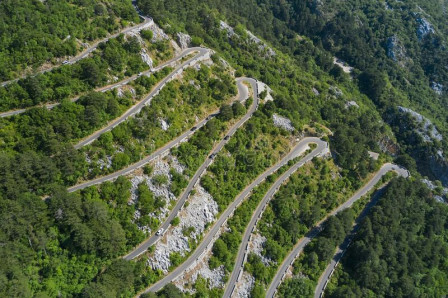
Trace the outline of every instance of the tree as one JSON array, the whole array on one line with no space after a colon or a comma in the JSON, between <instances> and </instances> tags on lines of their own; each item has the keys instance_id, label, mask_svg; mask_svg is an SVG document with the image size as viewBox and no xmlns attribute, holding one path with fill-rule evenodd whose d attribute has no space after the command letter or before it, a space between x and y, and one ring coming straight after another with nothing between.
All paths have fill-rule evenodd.
<instances>
[{"instance_id":1,"label":"tree","mask_svg":"<svg viewBox=\"0 0 448 298\"><path fill-rule=\"evenodd\" d=\"M235 101L232 105L233 116L238 117L246 114L246 108L239 101Z\"/></svg>"},{"instance_id":2,"label":"tree","mask_svg":"<svg viewBox=\"0 0 448 298\"><path fill-rule=\"evenodd\" d=\"M220 120L224 121L228 121L232 119L234 117L232 107L229 105L226 104L222 105L220 109L219 116L218 116Z\"/></svg>"},{"instance_id":3,"label":"tree","mask_svg":"<svg viewBox=\"0 0 448 298\"><path fill-rule=\"evenodd\" d=\"M168 183L168 177L166 175L162 174L157 174L159 175L155 175L152 177L152 181L155 185L159 186L164 185Z\"/></svg>"},{"instance_id":4,"label":"tree","mask_svg":"<svg viewBox=\"0 0 448 298\"><path fill-rule=\"evenodd\" d=\"M171 284L167 284L161 291L160 290L157 294L158 297L167 298L182 298L185 296L174 284L170 283Z\"/></svg>"},{"instance_id":5,"label":"tree","mask_svg":"<svg viewBox=\"0 0 448 298\"><path fill-rule=\"evenodd\" d=\"M191 45L195 47L200 46L204 42L202 38L197 36L193 36L191 40Z\"/></svg>"},{"instance_id":6,"label":"tree","mask_svg":"<svg viewBox=\"0 0 448 298\"><path fill-rule=\"evenodd\" d=\"M179 217L175 217L171 222L171 225L175 226L179 225L180 221Z\"/></svg>"},{"instance_id":7,"label":"tree","mask_svg":"<svg viewBox=\"0 0 448 298\"><path fill-rule=\"evenodd\" d=\"M141 29L140 34L142 37L143 38L149 41L151 41L153 37L153 32L149 29L144 29L146 30L142 30Z\"/></svg>"},{"instance_id":8,"label":"tree","mask_svg":"<svg viewBox=\"0 0 448 298\"><path fill-rule=\"evenodd\" d=\"M145 181L138 185L138 199L137 206L142 214L146 215L154 211L155 209L155 201L153 195L153 194L148 188Z\"/></svg>"},{"instance_id":9,"label":"tree","mask_svg":"<svg viewBox=\"0 0 448 298\"><path fill-rule=\"evenodd\" d=\"M383 74L377 70L370 69L363 72L358 78L359 82L359 86L361 90L373 100L378 102L386 86L386 81Z\"/></svg>"},{"instance_id":10,"label":"tree","mask_svg":"<svg viewBox=\"0 0 448 298\"><path fill-rule=\"evenodd\" d=\"M314 292L314 288L313 285L310 280L305 278L299 277L295 277L293 278L288 280L281 286L279 291L281 297L289 298L302 297L313 297Z\"/></svg>"},{"instance_id":11,"label":"tree","mask_svg":"<svg viewBox=\"0 0 448 298\"><path fill-rule=\"evenodd\" d=\"M118 152L112 159L112 167L115 171L116 170L120 169L129 164L130 160L130 157L126 154L122 152Z\"/></svg>"}]
</instances>

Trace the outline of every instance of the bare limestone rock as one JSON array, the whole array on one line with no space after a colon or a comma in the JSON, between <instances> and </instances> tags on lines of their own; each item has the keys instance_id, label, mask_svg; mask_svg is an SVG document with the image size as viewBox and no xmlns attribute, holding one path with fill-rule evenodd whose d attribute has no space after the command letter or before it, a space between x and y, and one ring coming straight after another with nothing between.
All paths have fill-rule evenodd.
<instances>
[{"instance_id":1,"label":"bare limestone rock","mask_svg":"<svg viewBox=\"0 0 448 298\"><path fill-rule=\"evenodd\" d=\"M289 120L289 119L276 114L273 114L273 121L275 126L280 127L288 131L293 131L295 130L293 126L292 125L291 120Z\"/></svg>"},{"instance_id":2,"label":"bare limestone rock","mask_svg":"<svg viewBox=\"0 0 448 298\"><path fill-rule=\"evenodd\" d=\"M177 34L177 39L178 43L182 49L184 49L188 48L191 42L191 37L187 34L179 32Z\"/></svg>"}]
</instances>

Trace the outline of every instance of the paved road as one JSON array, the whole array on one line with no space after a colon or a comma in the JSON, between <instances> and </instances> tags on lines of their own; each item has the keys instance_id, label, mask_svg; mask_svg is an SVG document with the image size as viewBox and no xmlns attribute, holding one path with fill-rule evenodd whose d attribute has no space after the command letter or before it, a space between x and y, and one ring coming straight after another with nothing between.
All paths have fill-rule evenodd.
<instances>
[{"instance_id":1,"label":"paved road","mask_svg":"<svg viewBox=\"0 0 448 298\"><path fill-rule=\"evenodd\" d=\"M193 48L189 51L198 51L199 53L195 56L187 60L178 66L167 76L158 83L156 85L150 93L142 100L130 108L122 115L111 122L106 126L87 137L82 140L73 147L77 149L89 144L95 140L104 133L111 130L130 117L131 117L140 112L142 108L150 103L153 97L157 95L164 86L170 81L179 73L183 71L187 67L195 63L200 60L208 57L210 52L207 48Z\"/></svg>"},{"instance_id":2,"label":"paved road","mask_svg":"<svg viewBox=\"0 0 448 298\"><path fill-rule=\"evenodd\" d=\"M100 43L105 42L112 38L114 38L121 34L124 34L133 30L138 29L147 25L148 24L153 22L152 18L145 17L141 15L140 16L145 20L141 23L131 27L125 28L116 33L109 36L101 40L95 42L87 48L85 49L77 55L71 58L66 60L68 64L72 64L86 57L97 48ZM27 74L20 77L12 80L1 82L0 85L3 87L9 84L17 81L20 79L27 77ZM50 71L60 66L60 64L51 67L47 69L39 71L31 75L43 74Z\"/></svg>"},{"instance_id":3,"label":"paved road","mask_svg":"<svg viewBox=\"0 0 448 298\"><path fill-rule=\"evenodd\" d=\"M203 56L206 49L198 47L194 47L183 50L180 54L173 58L159 65L154 68L132 76L116 83L106 86L95 89L96 92L105 92L127 84L141 76L145 75L161 70L167 66L171 65L192 53L197 52L199 53L186 62L196 61ZM13 110L5 112L0 113L0 118L2 118L20 114L25 112L29 109L34 107L29 108ZM59 105L61 103L52 103L43 105L43 107L46 107L47 109L51 109ZM71 99L72 102L76 102L81 96L77 96Z\"/></svg>"},{"instance_id":4,"label":"paved road","mask_svg":"<svg viewBox=\"0 0 448 298\"><path fill-rule=\"evenodd\" d=\"M232 136L238 128L239 128L251 117L258 107L259 102L257 94L256 81L248 78L237 78L238 94L238 101L245 101L248 97L248 89L243 85L243 81L249 83L254 91L253 94L254 101L244 117L231 127L226 136ZM212 162L212 158L207 158L205 161L196 172L177 202L175 206L160 228L163 228L165 232L169 227L171 222L176 216L187 200L190 193L198 182L201 177ZM159 240L161 236L153 235L145 241L123 258L127 260L130 260L135 258L146 251L151 246ZM227 143L229 139L224 138L213 148L209 155L210 156L215 156Z\"/></svg>"},{"instance_id":5,"label":"paved road","mask_svg":"<svg viewBox=\"0 0 448 298\"><path fill-rule=\"evenodd\" d=\"M333 258L324 271L320 277L316 288L314 297L318 298L322 297L327 284L337 265L347 249L351 243L359 228L362 221L369 212L372 207L376 205L384 191L386 187L382 187L373 195L371 200L364 208L360 214L355 221L355 223L350 233L346 237L343 242L338 248Z\"/></svg>"},{"instance_id":6,"label":"paved road","mask_svg":"<svg viewBox=\"0 0 448 298\"><path fill-rule=\"evenodd\" d=\"M158 149L148 156L141 160L121 170L115 172L108 175L84 182L68 188L68 192L73 192L94 185L104 183L102 182L113 180L120 176L122 176L130 173L136 169L142 167L146 164L168 151L172 148L177 146L182 142L188 139L195 131L187 130L179 136ZM205 125L209 120L210 116L198 122L195 126L198 129ZM239 83L238 88L239 92L248 92L243 90ZM219 110L215 110L211 115L215 114L219 112Z\"/></svg>"},{"instance_id":7,"label":"paved road","mask_svg":"<svg viewBox=\"0 0 448 298\"><path fill-rule=\"evenodd\" d=\"M278 270L266 293L266 297L270 298L274 297L275 293L288 269L292 264L297 256L301 253L303 249L323 228L323 224L328 217L334 215L343 210L350 207L352 204L366 194L380 181L381 177L390 171L395 171L401 176L407 178L409 175L408 171L396 165L389 163L385 163L370 181L359 190L347 201L339 206L331 212L323 219L302 238L298 242L294 247L292 251L285 259Z\"/></svg>"},{"instance_id":8,"label":"paved road","mask_svg":"<svg viewBox=\"0 0 448 298\"><path fill-rule=\"evenodd\" d=\"M208 247L212 245L216 237L219 230L233 213L234 211L251 192L254 188L266 179L270 175L276 171L288 162L304 151L304 148L308 148L310 143L317 143L319 147L313 150L314 154L317 155L325 152L327 148L324 146L319 146L321 139L309 137L311 138L305 138L296 145L291 152L290 152L276 164L257 177L254 181L243 190L221 215L219 219L212 226L199 245L193 252L187 260L162 279L144 291L145 292L155 292L159 290L179 276L198 260L201 255L206 251Z\"/></svg>"},{"instance_id":9,"label":"paved road","mask_svg":"<svg viewBox=\"0 0 448 298\"><path fill-rule=\"evenodd\" d=\"M227 283L223 297L227 298L233 295L236 284L244 269L244 263L248 254L248 245L252 232L253 232L258 221L261 217L268 203L281 186L294 172L308 162L312 160L315 156L319 156L328 145L327 143L317 138L316 143L319 146L295 164L279 177L269 189L257 207L246 229L241 242L234 267L228 283ZM303 151L307 150L303 147Z\"/></svg>"}]
</instances>

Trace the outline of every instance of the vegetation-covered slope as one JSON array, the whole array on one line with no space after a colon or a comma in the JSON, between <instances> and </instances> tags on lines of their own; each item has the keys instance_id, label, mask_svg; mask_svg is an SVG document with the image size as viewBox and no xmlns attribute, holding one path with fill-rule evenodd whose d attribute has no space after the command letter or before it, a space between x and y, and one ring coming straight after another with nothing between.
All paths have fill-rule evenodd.
<instances>
[{"instance_id":1,"label":"vegetation-covered slope","mask_svg":"<svg viewBox=\"0 0 448 298\"><path fill-rule=\"evenodd\" d=\"M171 23L171 31L186 30L191 34L200 36L207 42L213 43L210 39L210 30L218 21L209 15L215 14L218 19L225 19L232 25L243 24L249 29L271 42L300 61L314 60L320 68L331 73L337 79L343 79L343 72L339 67L333 65L333 56L340 57L356 68L353 75L361 90L368 95L375 104L383 117L394 129L401 149L397 154L403 154L399 161L407 167L412 167L412 163L405 162L410 154L417 162L418 169L425 175L448 184L448 165L440 150L448 152L448 111L446 107L448 103L447 89L446 26L446 3L439 1L374 2L368 1L262 1L247 0L239 1L190 1L187 6L179 5L176 0L159 0L155 1L139 0L139 6L161 23ZM442 140L424 140L419 133L411 129L417 125L415 119L407 117L398 111L397 106L411 107L431 120L443 136Z\"/></svg>"},{"instance_id":2,"label":"vegetation-covered slope","mask_svg":"<svg viewBox=\"0 0 448 298\"><path fill-rule=\"evenodd\" d=\"M342 270L338 271L336 280L337 288L333 285L329 287L329 297L419 297L423 296L434 297L440 297L447 293L448 271L446 259L448 255L447 232L447 206L435 201L424 184L407 181L400 179L392 182L379 202L362 224L358 233L342 261Z\"/></svg>"},{"instance_id":3,"label":"vegetation-covered slope","mask_svg":"<svg viewBox=\"0 0 448 298\"><path fill-rule=\"evenodd\" d=\"M147 201L136 207L127 203L130 196L129 181L123 178L73 194L68 194L60 188L116 170L140 159L191 125L197 115L205 117L211 106L217 106L234 94L233 79L213 67L203 67L199 72L187 71L183 75L189 82L168 84L154 101L137 116L121 124L84 150L74 150L72 143L118 116L128 107L147 93L161 76L141 77L132 84L136 94L128 92L119 96L116 91L103 94L89 93L76 103L65 102L51 111L37 108L0 122L0 256L4 262L0 267L0 296L41 296L129 297L158 278L142 261L132 262L116 259L145 238L131 220L136 208L156 209L156 200L146 192ZM396 105L409 103L433 111L433 118L444 134L442 101L429 101L430 79L442 82L444 78L424 71L414 89L412 80L414 71L402 66L384 62L374 54L374 69L364 69L360 63L354 80L333 65L332 55L336 54L353 63L340 47L334 49L319 41L319 31L302 32L290 22L292 18L312 27L320 15L300 2L296 4L304 13L288 16L280 4L245 1L184 1L138 0L139 7L155 19L171 36L180 31L191 33L196 44L202 44L218 52L212 58L215 63L223 56L236 70L236 76L247 75L263 81L273 89L274 100L261 105L247 127L233 136L229 146L245 154L257 144L251 138L260 132L279 135L278 129L272 129L272 114L276 113L289 118L297 133L323 134L320 124L328 126L335 133L330 139L331 148L348 189L357 189L362 179L377 166L368 156L367 150L380 151L382 144L396 141L389 126L381 120L381 116L393 126L404 152L420 158L427 152L434 153L447 144L434 141L425 143L416 133L400 131L403 122L396 123ZM96 39L139 19L130 1L93 1L1 1L0 6L0 25L0 54L0 77L7 79L20 74L26 65L37 66L51 58L72 55L80 48L73 38L85 41ZM0 96L11 99L0 104L5 109L64 99L107 83L107 76L137 73L142 65L132 41L118 37L117 42L110 41L90 58L59 68L54 72L10 84L11 88L25 82L27 90L40 92L28 94L22 102L8 91ZM186 143L174 152L182 163L198 166L198 160L204 159L221 130L210 126L204 131L196 131L191 143ZM249 178L244 172L228 171L227 180L239 187L222 194L220 179L217 187L208 190L226 205ZM237 24L242 23L271 42L274 47L274 56L250 40L244 26ZM67 82L70 92L51 98L44 93L54 91L54 81ZM237 35L231 36L222 28L219 21L224 19L233 25ZM106 169L95 163L114 154L112 166ZM410 82L408 90L392 75L395 70ZM164 130L158 119L171 120L171 129ZM160 295L170 297L176 291L170 287ZM257 160L261 163L273 157L267 152ZM412 162L405 154L398 159L411 166ZM41 201L41 195L51 194L51 200ZM218 161L212 170L223 172ZM346 105L350 101L356 101L358 107ZM92 72L81 73L90 64ZM375 103L359 91L360 87ZM297 32L310 36L297 37ZM70 69L77 75L73 80ZM110 55L102 56L108 48ZM146 216L142 221L153 221ZM381 160L390 158L382 154Z\"/></svg>"},{"instance_id":4,"label":"vegetation-covered slope","mask_svg":"<svg viewBox=\"0 0 448 298\"><path fill-rule=\"evenodd\" d=\"M45 1L31 0L6 0L0 2L0 81L12 79L29 67L39 67L45 62L54 58L75 55L81 48L81 43L91 41L105 37L108 33L115 32L132 22L139 23L139 18L135 9L129 1L114 0L110 1L90 0L73 0L67 1L49 0Z\"/></svg>"}]
</instances>

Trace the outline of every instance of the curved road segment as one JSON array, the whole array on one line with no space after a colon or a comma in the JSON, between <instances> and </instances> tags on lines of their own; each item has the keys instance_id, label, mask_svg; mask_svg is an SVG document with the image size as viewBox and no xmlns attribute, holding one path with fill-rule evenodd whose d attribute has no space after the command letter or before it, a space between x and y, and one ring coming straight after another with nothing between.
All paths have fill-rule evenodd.
<instances>
[{"instance_id":1,"label":"curved road segment","mask_svg":"<svg viewBox=\"0 0 448 298\"><path fill-rule=\"evenodd\" d=\"M77 149L89 144L95 140L104 133L111 130L118 125L123 122L128 118L131 117L140 112L143 107L151 102L152 98L158 94L162 88L178 74L182 72L185 68L201 60L208 58L211 50L204 48L190 48L189 52L196 51L200 52L195 56L187 60L178 66L168 75L158 83L156 85L150 93L142 100L130 108L122 115L111 122L105 127L95 132L82 140L73 147Z\"/></svg>"},{"instance_id":2,"label":"curved road segment","mask_svg":"<svg viewBox=\"0 0 448 298\"><path fill-rule=\"evenodd\" d=\"M383 187L374 194L371 200L364 208L360 215L356 218L355 223L351 231L345 238L341 245L338 248L333 258L324 271L320 277L316 288L314 297L317 298L322 297L327 284L331 277L337 265L347 249L351 243L359 228L362 221L368 214L371 208L376 205L384 191L386 187Z\"/></svg>"},{"instance_id":3,"label":"curved road segment","mask_svg":"<svg viewBox=\"0 0 448 298\"><path fill-rule=\"evenodd\" d=\"M253 214L251 219L242 238L235 264L228 283L225 289L223 297L231 297L234 291L235 287L240 275L244 270L244 263L248 253L247 249L251 234L254 230L259 218L261 217L268 203L284 182L296 171L306 163L312 160L314 157L319 155L328 145L326 142L316 138L315 143L319 146L295 164L279 177L269 189L261 201Z\"/></svg>"},{"instance_id":4,"label":"curved road segment","mask_svg":"<svg viewBox=\"0 0 448 298\"><path fill-rule=\"evenodd\" d=\"M191 129L186 131L160 148L155 151L151 154L143 159L125 168L105 176L90 180L73 186L68 188L68 192L72 192L83 189L90 186L100 184L106 181L113 180L120 176L126 175L130 173L136 169L140 168L151 161L178 145L182 142L188 139L195 132ZM198 129L205 125L211 118L213 116L217 114L220 110L216 110L216 111L206 118L200 121L194 126ZM239 92L242 92L243 96L247 96L247 89L239 83L238 88ZM253 80L251 79L240 78L242 79L236 79L241 81L246 80ZM253 87L255 84L249 81Z\"/></svg>"},{"instance_id":5,"label":"curved road segment","mask_svg":"<svg viewBox=\"0 0 448 298\"><path fill-rule=\"evenodd\" d=\"M186 61L186 63L189 62L201 60L204 55L209 50L204 48L196 47L192 47L184 50L177 56L159 65L152 69L143 72L137 75L132 76L123 80L107 86L98 88L93 91L100 92L105 92L121 86L125 85L143 75L146 75L160 70L180 60L190 54L194 52L198 52L198 54L192 58ZM20 114L25 112L29 109L34 107L29 107L29 108L13 110L5 112L0 112L0 118L2 118ZM46 107L47 109L51 109L59 105L61 103L52 103L43 105L43 107ZM72 102L76 102L81 96L77 96L71 99ZM176 68L173 72L173 73L180 69Z\"/></svg>"},{"instance_id":6,"label":"curved road segment","mask_svg":"<svg viewBox=\"0 0 448 298\"><path fill-rule=\"evenodd\" d=\"M379 182L383 175L387 174L390 171L395 171L397 174L406 178L409 176L409 172L405 169L396 165L389 163L385 163L370 181L354 194L351 198L328 214L325 218L318 222L316 226L309 231L304 237L300 239L291 252L282 263L268 289L266 293L266 297L273 298L288 269L293 263L296 257L301 253L304 248L323 228L323 224L330 216L334 215L347 208L348 208L355 202L365 195Z\"/></svg>"},{"instance_id":7,"label":"curved road segment","mask_svg":"<svg viewBox=\"0 0 448 298\"><path fill-rule=\"evenodd\" d=\"M296 157L308 148L309 144L313 143L317 143L318 147L312 151L311 155L316 156L323 154L327 151L327 146L322 144L319 138L310 137L302 139L289 153L276 164L257 177L254 181L243 190L221 215L219 219L215 222L196 249L192 253L188 259L166 276L144 291L146 292L156 292L172 281L186 271L190 266L194 264L213 242L220 229L225 223L234 211L251 192L254 188L266 179L270 175Z\"/></svg>"},{"instance_id":8,"label":"curved road segment","mask_svg":"<svg viewBox=\"0 0 448 298\"><path fill-rule=\"evenodd\" d=\"M67 64L72 64L86 57L96 49L100 43L108 41L110 39L115 38L121 34L124 34L133 30L141 28L148 24L153 22L152 18L145 17L141 15L139 16L145 20L141 23L131 27L125 28L116 33L113 34L101 40L95 42L87 48L85 49L77 55L67 60ZM51 67L47 69L39 71L31 75L31 76L48 72L60 66L62 64L58 64ZM1 82L0 86L3 87L9 84L17 81L26 77L26 75L17 78L12 80Z\"/></svg>"},{"instance_id":9,"label":"curved road segment","mask_svg":"<svg viewBox=\"0 0 448 298\"><path fill-rule=\"evenodd\" d=\"M159 229L162 228L165 232L171 223L185 203L188 198L190 193L199 181L201 177L212 162L214 156L226 145L230 138L224 138L213 148L209 155L209 156L196 172L177 202L175 206ZM250 108L247 112L245 116L232 126L227 132L227 136L232 136L238 128L239 128L251 117L258 107L259 101L257 94L256 81L248 78L237 78L238 94L238 101L245 101L248 97L248 89L243 85L243 81L248 83L252 86L254 100ZM151 237L142 243L130 253L123 258L129 260L136 258L147 250L151 246L159 240L162 236L152 235Z\"/></svg>"}]
</instances>

